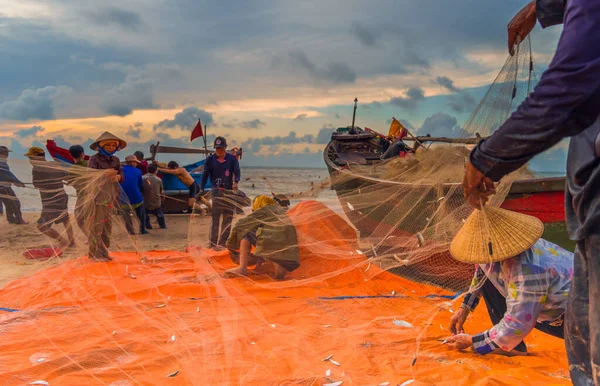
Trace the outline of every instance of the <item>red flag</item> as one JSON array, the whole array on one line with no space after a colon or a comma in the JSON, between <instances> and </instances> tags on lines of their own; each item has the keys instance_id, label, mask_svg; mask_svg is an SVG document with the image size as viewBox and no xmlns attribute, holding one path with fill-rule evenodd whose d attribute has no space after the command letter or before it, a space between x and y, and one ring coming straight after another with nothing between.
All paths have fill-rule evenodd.
<instances>
[{"instance_id":1,"label":"red flag","mask_svg":"<svg viewBox=\"0 0 600 386\"><path fill-rule=\"evenodd\" d=\"M192 141L197 138L203 136L203 132L201 122L199 118L197 124L194 128L191 134L191 138L190 141Z\"/></svg>"}]
</instances>

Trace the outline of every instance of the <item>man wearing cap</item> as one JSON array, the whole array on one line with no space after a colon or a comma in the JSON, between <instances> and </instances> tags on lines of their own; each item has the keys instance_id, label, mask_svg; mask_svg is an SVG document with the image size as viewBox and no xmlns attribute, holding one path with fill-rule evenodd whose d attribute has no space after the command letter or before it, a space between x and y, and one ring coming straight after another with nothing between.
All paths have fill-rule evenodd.
<instances>
[{"instance_id":1,"label":"man wearing cap","mask_svg":"<svg viewBox=\"0 0 600 386\"><path fill-rule=\"evenodd\" d=\"M10 171L7 161L10 150L4 146L0 146L0 205L4 204L6 211L7 221L12 224L26 224L22 217L20 202L13 190L11 184L20 187L26 186Z\"/></svg>"},{"instance_id":2,"label":"man wearing cap","mask_svg":"<svg viewBox=\"0 0 600 386\"><path fill-rule=\"evenodd\" d=\"M572 274L573 254L552 243L540 238L544 228L542 222L536 218L497 208L487 207L483 210L476 210L468 219L451 244L450 251L453 257L462 262L476 264L475 276L460 308L451 318L450 329L453 335L445 340L451 345L459 349L471 348L478 353L484 355L492 352L524 354L528 351L522 339L534 328L560 338L564 338L564 316ZM463 326L469 314L479 304L480 297L484 298L490 318L494 326L490 329L472 336L464 333Z\"/></svg>"},{"instance_id":3,"label":"man wearing cap","mask_svg":"<svg viewBox=\"0 0 600 386\"><path fill-rule=\"evenodd\" d=\"M220 249L224 248L231 231L231 225L235 209L235 205L227 197L227 191L237 190L241 176L239 162L236 156L226 152L227 145L225 137L217 137L214 142L215 154L210 155L205 162L200 188L203 193L209 178L211 183L211 193L213 202L211 212L212 218L209 238L211 248Z\"/></svg>"},{"instance_id":4,"label":"man wearing cap","mask_svg":"<svg viewBox=\"0 0 600 386\"><path fill-rule=\"evenodd\" d=\"M38 147L31 147L25 155L30 161L33 167L32 172L32 180L33 186L39 190L42 205L42 209L40 217L37 222L37 226L38 230L47 236L59 242L59 248L63 249L74 244L74 236L68 213L68 197L64 189L64 181L68 179L68 173L60 167L58 163L46 161L44 150ZM66 240L59 232L52 228L52 224L63 224L67 236Z\"/></svg>"},{"instance_id":5,"label":"man wearing cap","mask_svg":"<svg viewBox=\"0 0 600 386\"><path fill-rule=\"evenodd\" d=\"M596 300L600 297L600 196L597 192L600 185L600 125L599 119L600 90L600 2L583 0L539 0L531 2L518 13L508 25L509 47L511 54L518 37L523 40L536 24L536 18L544 28L563 22L563 30L553 59L534 91L500 128L491 136L480 142L471 154L463 183L466 198L476 206L494 192L494 182L525 164L534 156L552 147L564 138L571 137L567 160L566 215L570 238L577 241L574 262L574 278L569 296L566 317L566 343L572 381L576 384L600 384L600 302Z\"/></svg>"},{"instance_id":6,"label":"man wearing cap","mask_svg":"<svg viewBox=\"0 0 600 386\"><path fill-rule=\"evenodd\" d=\"M125 158L126 165L123 168L124 179L121 183L122 190L121 193L121 205L127 230L132 235L136 234L133 222L133 212L135 212L139 220L139 230L140 234L147 234L146 227L146 214L144 204L143 195L144 185L143 187L142 172L137 168L139 161L135 155L130 155Z\"/></svg>"}]
</instances>

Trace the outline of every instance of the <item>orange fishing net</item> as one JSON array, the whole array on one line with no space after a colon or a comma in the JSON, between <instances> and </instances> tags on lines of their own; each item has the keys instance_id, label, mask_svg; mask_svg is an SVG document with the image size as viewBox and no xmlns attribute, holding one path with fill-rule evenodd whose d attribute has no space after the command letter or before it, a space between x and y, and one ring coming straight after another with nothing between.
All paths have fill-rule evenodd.
<instances>
[{"instance_id":1,"label":"orange fishing net","mask_svg":"<svg viewBox=\"0 0 600 386\"><path fill-rule=\"evenodd\" d=\"M114 254L115 261L107 263L93 263L82 257L41 271L13 282L0 291L0 305L15 312L0 311L0 384L12 385L43 381L53 385L147 385L154 384L193 385L318 385L342 381L349 385L401 384L415 378L414 384L454 385L459 384L569 384L566 358L562 341L535 331L526 340L533 354L527 357L482 356L449 350L440 340L449 335L446 326L458 301L443 298L454 294L427 285L417 284L381 270L358 253L355 233L343 219L318 202L308 201L297 205L287 212L296 227L301 256L301 266L280 283L264 275L245 278L224 278L221 273L232 265L227 254L190 246L188 252L160 251ZM491 326L482 305L467 322L468 332L478 332Z\"/></svg>"}]
</instances>

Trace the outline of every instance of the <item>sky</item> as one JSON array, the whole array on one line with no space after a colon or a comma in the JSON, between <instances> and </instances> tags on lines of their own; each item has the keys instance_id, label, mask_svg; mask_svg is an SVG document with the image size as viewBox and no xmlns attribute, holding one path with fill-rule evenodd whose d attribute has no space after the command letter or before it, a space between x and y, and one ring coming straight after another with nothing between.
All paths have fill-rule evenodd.
<instances>
[{"instance_id":1,"label":"sky","mask_svg":"<svg viewBox=\"0 0 600 386\"><path fill-rule=\"evenodd\" d=\"M435 133L457 135L507 59L506 24L526 1L506 0L406 0L388 1L322 0L318 1L258 0L234 1L162 0L96 1L86 0L4 0L0 13L0 144L12 147L16 158L30 145L42 145L51 138L60 145L89 144L105 130L125 138L130 145L123 156L138 150L148 153L150 143L187 147L203 147L202 138L190 143L189 136L198 118L206 125L209 145L217 134L226 137L230 146L244 147L243 166L324 167L322 151L334 128L351 125L353 98L359 98L356 125L387 133L391 116L399 119L416 134ZM542 30L538 25L532 34L534 56L539 73L551 60L560 32L560 26ZM565 142L533 161L534 168L551 172L564 170Z\"/></svg>"}]
</instances>

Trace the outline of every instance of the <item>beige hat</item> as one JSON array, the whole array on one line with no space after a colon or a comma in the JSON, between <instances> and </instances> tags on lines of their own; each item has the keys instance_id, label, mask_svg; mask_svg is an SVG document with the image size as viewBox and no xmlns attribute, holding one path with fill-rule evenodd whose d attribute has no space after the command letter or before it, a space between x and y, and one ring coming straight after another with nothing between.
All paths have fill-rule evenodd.
<instances>
[{"instance_id":1,"label":"beige hat","mask_svg":"<svg viewBox=\"0 0 600 386\"><path fill-rule=\"evenodd\" d=\"M125 161L127 162L131 162L140 163L140 162L135 155L129 155L125 157Z\"/></svg>"},{"instance_id":2,"label":"beige hat","mask_svg":"<svg viewBox=\"0 0 600 386\"><path fill-rule=\"evenodd\" d=\"M452 242L450 248L450 253L455 259L465 263L483 264L501 261L516 256L530 248L543 235L544 225L538 218L494 207L485 206L482 210L475 210L469 217Z\"/></svg>"},{"instance_id":3,"label":"beige hat","mask_svg":"<svg viewBox=\"0 0 600 386\"><path fill-rule=\"evenodd\" d=\"M123 150L127 145L125 141L121 139L109 132L104 132L95 142L90 145L90 149L97 151L99 148L99 143L105 141L111 140L118 141L119 143L119 149L117 150Z\"/></svg>"}]
</instances>

